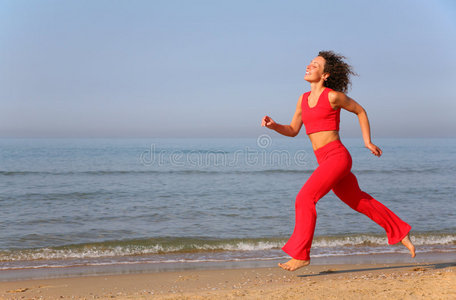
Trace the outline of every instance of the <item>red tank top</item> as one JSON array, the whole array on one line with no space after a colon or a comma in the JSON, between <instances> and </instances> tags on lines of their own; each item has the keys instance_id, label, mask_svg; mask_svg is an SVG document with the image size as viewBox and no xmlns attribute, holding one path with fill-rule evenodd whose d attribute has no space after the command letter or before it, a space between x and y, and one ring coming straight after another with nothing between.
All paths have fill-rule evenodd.
<instances>
[{"instance_id":1,"label":"red tank top","mask_svg":"<svg viewBox=\"0 0 456 300\"><path fill-rule=\"evenodd\" d=\"M308 104L308 98L311 92L307 92L303 94L302 101L302 121L305 126L306 130L306 134L309 134L320 131L339 130L340 116L340 108L334 110L331 106L329 102L328 93L333 90L329 88L325 88L321 94L315 106L311 108Z\"/></svg>"}]
</instances>

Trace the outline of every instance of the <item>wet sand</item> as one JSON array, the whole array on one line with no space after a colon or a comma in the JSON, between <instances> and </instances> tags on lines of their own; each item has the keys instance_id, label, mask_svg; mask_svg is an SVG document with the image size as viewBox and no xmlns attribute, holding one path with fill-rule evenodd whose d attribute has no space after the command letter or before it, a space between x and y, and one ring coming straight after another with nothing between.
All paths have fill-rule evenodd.
<instances>
[{"instance_id":1,"label":"wet sand","mask_svg":"<svg viewBox=\"0 0 456 300\"><path fill-rule=\"evenodd\" d=\"M232 299L236 298L247 299L456 299L456 262L442 263L365 264L312 265L293 272L287 272L277 267L209 270L189 270L134 274L85 276L66 278L23 280L0 282L0 298L5 299Z\"/></svg>"}]
</instances>

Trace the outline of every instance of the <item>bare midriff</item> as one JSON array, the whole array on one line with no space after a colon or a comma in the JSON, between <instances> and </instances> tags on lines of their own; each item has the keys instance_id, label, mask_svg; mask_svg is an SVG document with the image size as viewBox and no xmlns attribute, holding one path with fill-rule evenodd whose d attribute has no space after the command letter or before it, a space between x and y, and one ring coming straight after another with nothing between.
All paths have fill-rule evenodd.
<instances>
[{"instance_id":1,"label":"bare midriff","mask_svg":"<svg viewBox=\"0 0 456 300\"><path fill-rule=\"evenodd\" d=\"M338 140L340 139L339 134L339 132L334 130L330 130L332 131L321 131L309 134L309 138L312 144L313 149L314 151L333 141Z\"/></svg>"}]
</instances>

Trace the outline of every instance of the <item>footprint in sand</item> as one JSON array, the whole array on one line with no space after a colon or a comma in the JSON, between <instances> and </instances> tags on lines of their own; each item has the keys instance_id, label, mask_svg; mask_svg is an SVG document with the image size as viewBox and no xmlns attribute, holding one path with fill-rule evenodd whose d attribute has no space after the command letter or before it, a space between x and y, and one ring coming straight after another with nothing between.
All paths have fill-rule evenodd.
<instances>
[{"instance_id":1,"label":"footprint in sand","mask_svg":"<svg viewBox=\"0 0 456 300\"><path fill-rule=\"evenodd\" d=\"M427 271L427 269L422 267L417 267L411 270L415 271Z\"/></svg>"},{"instance_id":2,"label":"footprint in sand","mask_svg":"<svg viewBox=\"0 0 456 300\"><path fill-rule=\"evenodd\" d=\"M19 288L19 289L7 291L7 293L17 293L24 292L30 289L28 288Z\"/></svg>"}]
</instances>

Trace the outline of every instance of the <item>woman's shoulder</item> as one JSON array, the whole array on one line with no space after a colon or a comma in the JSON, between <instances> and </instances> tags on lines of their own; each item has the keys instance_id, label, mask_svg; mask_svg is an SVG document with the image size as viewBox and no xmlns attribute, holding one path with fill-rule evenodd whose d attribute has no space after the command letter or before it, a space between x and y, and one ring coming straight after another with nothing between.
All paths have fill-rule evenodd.
<instances>
[{"instance_id":1,"label":"woman's shoulder","mask_svg":"<svg viewBox=\"0 0 456 300\"><path fill-rule=\"evenodd\" d=\"M333 108L342 106L339 104L346 102L346 101L348 98L348 97L345 93L333 90L331 90L328 94L328 99L330 104Z\"/></svg>"},{"instance_id":2,"label":"woman's shoulder","mask_svg":"<svg viewBox=\"0 0 456 300\"><path fill-rule=\"evenodd\" d=\"M305 97L307 97L306 93L304 93L300 95L297 103L298 106L301 106L302 102Z\"/></svg>"},{"instance_id":3,"label":"woman's shoulder","mask_svg":"<svg viewBox=\"0 0 456 300\"><path fill-rule=\"evenodd\" d=\"M330 101L338 101L336 100L341 99L347 97L343 92L336 91L331 89L329 89L328 93L328 97Z\"/></svg>"}]
</instances>

